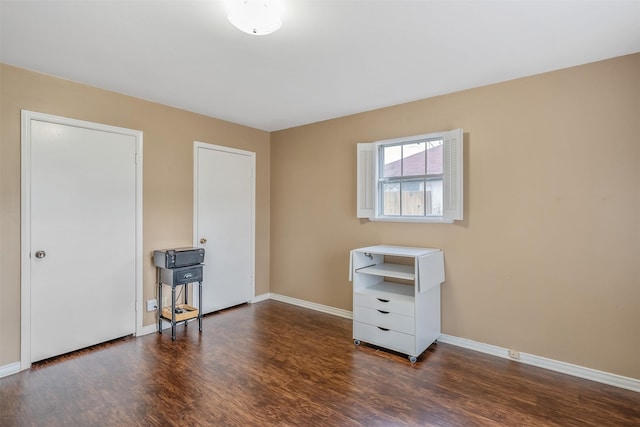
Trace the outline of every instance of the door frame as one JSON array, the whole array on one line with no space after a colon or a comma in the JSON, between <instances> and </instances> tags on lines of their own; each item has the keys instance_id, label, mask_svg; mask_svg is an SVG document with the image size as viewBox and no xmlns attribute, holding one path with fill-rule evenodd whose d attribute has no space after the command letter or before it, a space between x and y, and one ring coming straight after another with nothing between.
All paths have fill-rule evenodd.
<instances>
[{"instance_id":1,"label":"door frame","mask_svg":"<svg viewBox=\"0 0 640 427\"><path fill-rule=\"evenodd\" d=\"M193 142L194 179L194 188L193 225L193 247L199 247L198 220L198 149L206 149L228 153L241 155L250 157L252 161L251 198L251 205L250 220L251 224L250 235L250 263L251 267L250 276L250 282L251 288L250 292L251 302L255 301L255 230L256 218L255 214L256 210L256 154L255 152L217 145L196 141ZM197 301L198 296L194 291L194 301Z\"/></svg>"},{"instance_id":2,"label":"door frame","mask_svg":"<svg viewBox=\"0 0 640 427\"><path fill-rule=\"evenodd\" d=\"M21 110L21 260L21 297L20 336L21 340L20 349L20 370L30 369L31 363L31 284L30 263L31 217L31 121L39 121L131 136L136 139L135 171L136 188L135 215L135 322L134 329L136 337L143 334L143 313L141 304L143 292L142 265L142 196L143 188L142 161L143 131L134 130L107 125L25 110Z\"/></svg>"}]
</instances>

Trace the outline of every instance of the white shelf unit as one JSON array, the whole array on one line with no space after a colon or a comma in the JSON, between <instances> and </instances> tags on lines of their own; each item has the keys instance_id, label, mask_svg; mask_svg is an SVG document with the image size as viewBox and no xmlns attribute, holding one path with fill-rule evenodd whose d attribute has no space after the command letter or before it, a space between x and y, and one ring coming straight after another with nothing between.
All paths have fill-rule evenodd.
<instances>
[{"instance_id":1,"label":"white shelf unit","mask_svg":"<svg viewBox=\"0 0 640 427\"><path fill-rule=\"evenodd\" d=\"M353 283L353 333L354 343L358 345L361 341L409 355L410 362L415 362L418 356L441 336L440 286L444 281L444 257L441 249L382 245L378 245L351 250L350 279Z\"/></svg>"}]
</instances>

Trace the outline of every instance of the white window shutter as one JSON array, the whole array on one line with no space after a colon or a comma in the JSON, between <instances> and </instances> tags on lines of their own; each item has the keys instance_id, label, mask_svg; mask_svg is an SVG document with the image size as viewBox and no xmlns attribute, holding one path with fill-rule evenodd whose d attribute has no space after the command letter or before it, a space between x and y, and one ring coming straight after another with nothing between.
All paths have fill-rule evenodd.
<instances>
[{"instance_id":1,"label":"white window shutter","mask_svg":"<svg viewBox=\"0 0 640 427\"><path fill-rule=\"evenodd\" d=\"M443 219L446 221L463 220L463 129L456 129L444 133L444 156L443 160L444 186L444 202Z\"/></svg>"},{"instance_id":2,"label":"white window shutter","mask_svg":"<svg viewBox=\"0 0 640 427\"><path fill-rule=\"evenodd\" d=\"M374 143L357 143L357 218L370 218L374 216L374 193L375 189L374 164L375 159L374 152Z\"/></svg>"}]
</instances>

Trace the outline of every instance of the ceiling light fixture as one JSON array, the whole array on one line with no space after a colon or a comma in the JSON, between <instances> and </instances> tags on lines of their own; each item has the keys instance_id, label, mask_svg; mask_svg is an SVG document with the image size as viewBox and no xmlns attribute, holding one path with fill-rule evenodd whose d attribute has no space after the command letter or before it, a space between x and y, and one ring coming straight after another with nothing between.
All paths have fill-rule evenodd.
<instances>
[{"instance_id":1,"label":"ceiling light fixture","mask_svg":"<svg viewBox=\"0 0 640 427\"><path fill-rule=\"evenodd\" d=\"M237 28L246 33L254 35L264 35L272 33L279 29L281 25L282 3L278 0L231 0L229 4L228 20Z\"/></svg>"}]
</instances>

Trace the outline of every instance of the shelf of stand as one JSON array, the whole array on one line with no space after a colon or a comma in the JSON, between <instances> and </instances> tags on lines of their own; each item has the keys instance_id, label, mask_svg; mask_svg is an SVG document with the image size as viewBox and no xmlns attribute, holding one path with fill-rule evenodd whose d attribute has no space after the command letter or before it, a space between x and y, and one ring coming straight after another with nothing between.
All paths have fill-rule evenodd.
<instances>
[{"instance_id":1,"label":"shelf of stand","mask_svg":"<svg viewBox=\"0 0 640 427\"><path fill-rule=\"evenodd\" d=\"M198 309L190 305L186 304L180 304L176 305L176 309L181 309L186 312L180 313L175 313L175 322L185 321L193 318L197 318L199 313ZM172 321L171 311L171 307L167 306L162 308L162 317L166 320L170 322Z\"/></svg>"},{"instance_id":2,"label":"shelf of stand","mask_svg":"<svg viewBox=\"0 0 640 427\"><path fill-rule=\"evenodd\" d=\"M369 287L356 291L356 293L371 294L377 297L386 297L390 295L401 298L404 296L410 300L414 300L414 285L400 284L401 283L383 281Z\"/></svg>"},{"instance_id":3,"label":"shelf of stand","mask_svg":"<svg viewBox=\"0 0 640 427\"><path fill-rule=\"evenodd\" d=\"M415 267L412 265L403 265L386 263L382 263L357 269L356 272L379 276L396 278L398 279L415 280Z\"/></svg>"}]
</instances>

